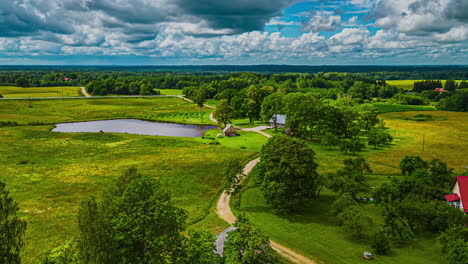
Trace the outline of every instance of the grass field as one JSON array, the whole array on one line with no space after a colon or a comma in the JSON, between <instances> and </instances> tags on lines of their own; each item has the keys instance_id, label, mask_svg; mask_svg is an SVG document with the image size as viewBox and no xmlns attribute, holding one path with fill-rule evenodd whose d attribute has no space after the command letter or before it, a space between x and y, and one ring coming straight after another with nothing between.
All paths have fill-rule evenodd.
<instances>
[{"instance_id":1,"label":"grass field","mask_svg":"<svg viewBox=\"0 0 468 264\"><path fill-rule=\"evenodd\" d=\"M209 228L214 231L219 231L228 226L216 216L212 209L215 204L223 180L220 174L227 160L236 157L248 160L258 154L249 150L254 148L240 149L240 142L230 142L230 138L219 139L224 142L220 145L211 145L201 138L179 138L146 136L126 134L62 133L51 132L52 125L34 126L23 126L0 128L0 141L3 145L0 149L0 179L6 183L14 199L20 203L21 215L28 223L25 241L26 245L22 253L23 263L38 263L41 254L76 235L76 214L80 201L93 195L99 197L102 191L112 185L124 169L135 165L141 172L161 179L162 183L171 193L176 204L189 212L189 228ZM31 121L39 121L47 123L79 121L115 118L138 118L143 113L157 113L174 114L181 112L198 112L195 105L177 98L125 99L92 99L33 101L31 109L25 101L0 101L0 121L18 121L21 125ZM246 134L232 140L246 139L256 140L254 135ZM182 119L173 117L172 121L181 121Z\"/></svg>"},{"instance_id":2,"label":"grass field","mask_svg":"<svg viewBox=\"0 0 468 264\"><path fill-rule=\"evenodd\" d=\"M376 106L380 114L392 112L416 111L428 111L437 110L432 106L408 105L390 104L384 103L373 103L374 106Z\"/></svg>"},{"instance_id":3,"label":"grass field","mask_svg":"<svg viewBox=\"0 0 468 264\"><path fill-rule=\"evenodd\" d=\"M386 83L395 87L407 90L413 90L414 86L414 82L419 81L421 80L387 80ZM445 86L446 80L441 80L443 86ZM458 82L462 82L459 80L455 81ZM442 87L441 87L439 88L444 88Z\"/></svg>"},{"instance_id":4,"label":"grass field","mask_svg":"<svg viewBox=\"0 0 468 264\"><path fill-rule=\"evenodd\" d=\"M371 186L377 187L389 180L388 175L400 175L399 163L405 155L419 155L427 160L438 158L447 162L449 166L459 172L464 171L468 163L468 113L436 111L411 111L387 113L379 116L385 120L390 133L396 138L391 146L376 149L369 147L363 152L356 155L366 158L375 174L367 176ZM328 211L332 202L337 196L326 189L319 200L312 200L305 203L304 210L292 215L280 215L274 214L265 202L260 190L251 186L242 193L240 211L245 212L250 219L264 230L271 238L312 258L316 258L325 263L367 263L362 258L362 252L370 250L368 241L351 238L329 218ZM435 263L447 263L436 243L434 235L426 234L419 235L415 240L403 245L395 245L388 256L376 256L374 262L379 263ZM319 141L313 141L309 143L316 153L320 173L332 172L342 166L342 160L354 156L341 154L337 149L329 150L319 145ZM376 207L372 204L362 204L363 208L374 218L374 224L370 231L379 229L382 225L381 209ZM433 121L414 121L408 120L419 114L431 115ZM358 195L367 196L371 194L369 190ZM421 147L424 135L424 151ZM271 129L267 133L275 134Z\"/></svg>"},{"instance_id":5,"label":"grass field","mask_svg":"<svg viewBox=\"0 0 468 264\"><path fill-rule=\"evenodd\" d=\"M182 90L176 89L155 89L158 90L161 92L161 95L182 95Z\"/></svg>"},{"instance_id":6,"label":"grass field","mask_svg":"<svg viewBox=\"0 0 468 264\"><path fill-rule=\"evenodd\" d=\"M0 120L5 121L17 121L23 124L30 122L37 121L49 124L61 122L85 121L96 120L120 118L137 118L155 121L161 121L196 124L213 124L209 119L209 114L212 109L204 107L200 113L195 104L184 101L179 98L166 98L162 97L146 98L119 98L78 99L52 100L10 100L0 101Z\"/></svg>"},{"instance_id":7,"label":"grass field","mask_svg":"<svg viewBox=\"0 0 468 264\"><path fill-rule=\"evenodd\" d=\"M6 86L0 86L0 94L6 98L23 97L69 97L79 96L78 87L32 87L26 88Z\"/></svg>"}]
</instances>

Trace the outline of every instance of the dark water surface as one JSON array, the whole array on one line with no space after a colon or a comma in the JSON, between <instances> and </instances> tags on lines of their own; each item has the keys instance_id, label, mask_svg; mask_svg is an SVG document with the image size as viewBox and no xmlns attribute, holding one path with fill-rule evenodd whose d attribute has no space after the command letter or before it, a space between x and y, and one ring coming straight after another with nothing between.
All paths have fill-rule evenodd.
<instances>
[{"instance_id":1,"label":"dark water surface","mask_svg":"<svg viewBox=\"0 0 468 264\"><path fill-rule=\"evenodd\" d=\"M144 135L172 136L179 137L197 137L202 136L203 132L216 127L216 126L187 125L183 124L165 123L144 121L136 119L116 119L114 120L108 120L84 122L64 123L56 124L56 127L51 131L56 132L63 132L67 133L76 132L92 132L96 133L102 130L103 132L126 133Z\"/></svg>"}]
</instances>

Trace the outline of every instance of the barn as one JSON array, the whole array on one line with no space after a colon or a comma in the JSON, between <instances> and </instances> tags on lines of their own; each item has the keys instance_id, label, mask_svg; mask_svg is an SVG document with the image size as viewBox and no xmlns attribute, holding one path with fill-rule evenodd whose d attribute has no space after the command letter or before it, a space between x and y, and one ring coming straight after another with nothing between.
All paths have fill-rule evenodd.
<instances>
[{"instance_id":1,"label":"barn","mask_svg":"<svg viewBox=\"0 0 468 264\"><path fill-rule=\"evenodd\" d=\"M468 213L468 176L456 176L456 178L452 187L451 193L446 195L445 196L446 201L452 206L456 208L458 208L465 212L467 215Z\"/></svg>"},{"instance_id":2,"label":"barn","mask_svg":"<svg viewBox=\"0 0 468 264\"><path fill-rule=\"evenodd\" d=\"M237 129L233 126L230 124L226 126L223 130L223 135L226 136L230 137L235 136L237 136Z\"/></svg>"}]
</instances>

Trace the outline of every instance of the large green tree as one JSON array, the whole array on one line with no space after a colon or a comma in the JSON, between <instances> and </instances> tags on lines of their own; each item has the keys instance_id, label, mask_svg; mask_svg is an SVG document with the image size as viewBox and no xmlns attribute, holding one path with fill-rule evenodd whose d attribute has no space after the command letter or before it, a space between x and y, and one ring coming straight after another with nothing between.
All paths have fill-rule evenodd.
<instances>
[{"instance_id":1,"label":"large green tree","mask_svg":"<svg viewBox=\"0 0 468 264\"><path fill-rule=\"evenodd\" d=\"M223 125L225 126L229 123L230 123L233 117L233 110L229 103L227 99L222 99L214 112L213 117L217 120L219 125Z\"/></svg>"},{"instance_id":2,"label":"large green tree","mask_svg":"<svg viewBox=\"0 0 468 264\"><path fill-rule=\"evenodd\" d=\"M226 242L223 254L225 259L225 264L273 264L278 262L274 254L268 239L256 226L252 225L248 219L241 215L234 224L236 229L228 233L228 241Z\"/></svg>"},{"instance_id":3,"label":"large green tree","mask_svg":"<svg viewBox=\"0 0 468 264\"><path fill-rule=\"evenodd\" d=\"M321 178L316 171L318 166L314 159L315 153L305 142L299 139L291 138L284 136L278 136L270 139L264 146L262 150L260 163L256 166L255 170L257 181L261 184L261 188L268 203L275 209L290 211L296 209L303 203L305 199L316 196L321 183Z\"/></svg>"},{"instance_id":4,"label":"large green tree","mask_svg":"<svg viewBox=\"0 0 468 264\"><path fill-rule=\"evenodd\" d=\"M263 120L266 121L270 120L270 118L274 120L275 131L277 128L277 123L276 125L277 119L277 114L282 114L282 110L284 106L284 104L283 100L284 96L282 93L276 92L266 97L263 101L261 108L261 115Z\"/></svg>"},{"instance_id":5,"label":"large green tree","mask_svg":"<svg viewBox=\"0 0 468 264\"><path fill-rule=\"evenodd\" d=\"M0 263L17 264L21 263L20 252L23 245L23 238L26 228L26 222L20 219L17 214L19 210L18 203L13 200L6 189L6 185L0 181Z\"/></svg>"},{"instance_id":6,"label":"large green tree","mask_svg":"<svg viewBox=\"0 0 468 264\"><path fill-rule=\"evenodd\" d=\"M105 193L101 204L91 200L82 204L79 213L79 224L80 234L78 247L80 251L80 255L85 263L177 263L185 258L183 241L184 237L179 233L185 229L186 212L174 206L167 191L163 190L158 181L138 173L133 167L121 177L114 188Z\"/></svg>"}]
</instances>

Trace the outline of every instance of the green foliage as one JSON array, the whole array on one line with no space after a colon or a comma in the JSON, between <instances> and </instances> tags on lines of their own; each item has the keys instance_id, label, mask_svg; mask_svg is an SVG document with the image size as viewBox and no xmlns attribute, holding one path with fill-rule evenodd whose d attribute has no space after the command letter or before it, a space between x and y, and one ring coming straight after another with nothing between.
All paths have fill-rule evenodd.
<instances>
[{"instance_id":1,"label":"green foliage","mask_svg":"<svg viewBox=\"0 0 468 264\"><path fill-rule=\"evenodd\" d=\"M373 221L359 206L355 205L347 208L339 215L339 219L343 222L343 228L347 233L360 239L364 237L365 232L369 229Z\"/></svg>"},{"instance_id":2,"label":"green foliage","mask_svg":"<svg viewBox=\"0 0 468 264\"><path fill-rule=\"evenodd\" d=\"M365 147L365 144L361 142L359 138L355 137L354 137L350 139L347 138L340 140L339 146L340 150L341 151L345 154L347 154L349 152L356 154L357 152L361 152Z\"/></svg>"},{"instance_id":3,"label":"green foliage","mask_svg":"<svg viewBox=\"0 0 468 264\"><path fill-rule=\"evenodd\" d=\"M357 203L354 199L351 194L346 193L341 195L332 203L330 210L330 214L335 217L336 217L342 213L348 208L357 205ZM338 222L341 226L342 222L342 221Z\"/></svg>"},{"instance_id":4,"label":"green foliage","mask_svg":"<svg viewBox=\"0 0 468 264\"><path fill-rule=\"evenodd\" d=\"M26 230L26 222L18 218L18 214L19 208L18 203L13 200L6 189L6 185L0 181L0 263L17 264L21 263L20 252L23 245L23 237Z\"/></svg>"},{"instance_id":5,"label":"green foliage","mask_svg":"<svg viewBox=\"0 0 468 264\"><path fill-rule=\"evenodd\" d=\"M135 168L131 168L119 179L115 187L105 193L101 205L93 200L83 203L80 209L79 216L80 235L78 247L80 252L80 256L85 263L126 263L130 261L136 263L174 263L184 257L182 253L184 237L179 233L185 229L186 212L174 206L171 201L169 193L162 189L158 181L138 173Z\"/></svg>"},{"instance_id":6,"label":"green foliage","mask_svg":"<svg viewBox=\"0 0 468 264\"><path fill-rule=\"evenodd\" d=\"M378 116L378 108L371 104L362 104L358 106L359 120L360 124L361 122L361 127L365 129L365 131L369 131L373 126L377 124L379 120L377 116Z\"/></svg>"},{"instance_id":7,"label":"green foliage","mask_svg":"<svg viewBox=\"0 0 468 264\"><path fill-rule=\"evenodd\" d=\"M219 125L223 125L225 126L229 123L230 123L233 117L233 110L229 103L227 99L222 99L213 114L214 118L217 120Z\"/></svg>"},{"instance_id":8,"label":"green foliage","mask_svg":"<svg viewBox=\"0 0 468 264\"><path fill-rule=\"evenodd\" d=\"M240 182L243 177L244 177L243 172L243 167L244 167L240 159L233 159L229 161L228 162L223 173L225 181L224 188L227 193L235 194L239 191L240 187Z\"/></svg>"},{"instance_id":9,"label":"green foliage","mask_svg":"<svg viewBox=\"0 0 468 264\"><path fill-rule=\"evenodd\" d=\"M368 133L368 144L370 145L374 145L374 148L378 148L376 147L383 145L390 143L393 139L393 138L386 130L382 129L371 129Z\"/></svg>"},{"instance_id":10,"label":"green foliage","mask_svg":"<svg viewBox=\"0 0 468 264\"><path fill-rule=\"evenodd\" d=\"M17 78L15 84L16 82L16 86L21 87L27 87L29 86L29 82L26 78L22 77L18 77L20 78Z\"/></svg>"},{"instance_id":11,"label":"green foliage","mask_svg":"<svg viewBox=\"0 0 468 264\"><path fill-rule=\"evenodd\" d=\"M197 231L189 230L189 239L186 239L184 247L185 247L187 256L183 263L215 264L221 263L221 257L213 252L216 251L216 247L214 243L216 236L208 230Z\"/></svg>"},{"instance_id":12,"label":"green foliage","mask_svg":"<svg viewBox=\"0 0 468 264\"><path fill-rule=\"evenodd\" d=\"M283 136L277 136L270 139L263 147L260 162L255 169L257 180L261 185L265 197L268 203L274 208L284 211L289 211L297 209L303 202L304 199L316 196L321 180L316 170L318 166L314 160L314 151L306 145L304 141Z\"/></svg>"},{"instance_id":13,"label":"green foliage","mask_svg":"<svg viewBox=\"0 0 468 264\"><path fill-rule=\"evenodd\" d=\"M370 246L373 250L379 254L384 254L388 253L391 247L391 244L389 239L386 233L382 231L381 231L374 233L374 234L371 239L371 243Z\"/></svg>"},{"instance_id":14,"label":"green foliage","mask_svg":"<svg viewBox=\"0 0 468 264\"><path fill-rule=\"evenodd\" d=\"M282 110L284 106L284 96L282 93L276 92L265 97L261 106L261 116L264 121L268 121L272 118L275 124L275 129L276 127L276 115L282 113Z\"/></svg>"},{"instance_id":15,"label":"green foliage","mask_svg":"<svg viewBox=\"0 0 468 264\"><path fill-rule=\"evenodd\" d=\"M468 258L468 227L462 225L458 225L460 226L453 227L440 235L438 241L442 247L442 251L445 255L448 260L451 264L464 264Z\"/></svg>"},{"instance_id":16,"label":"green foliage","mask_svg":"<svg viewBox=\"0 0 468 264\"><path fill-rule=\"evenodd\" d=\"M363 173L366 172L370 173L371 171L369 166L362 157L355 159L348 159L344 160L344 167L340 169L335 173L331 174L328 180L328 188L342 195L347 193L353 197L361 190L368 187L367 179L365 178Z\"/></svg>"},{"instance_id":17,"label":"green foliage","mask_svg":"<svg viewBox=\"0 0 468 264\"><path fill-rule=\"evenodd\" d=\"M419 156L414 156L409 155L405 156L400 163L400 167L402 175L410 175L417 171L418 170L423 170L427 169L428 165L426 161L425 161Z\"/></svg>"},{"instance_id":18,"label":"green foliage","mask_svg":"<svg viewBox=\"0 0 468 264\"><path fill-rule=\"evenodd\" d=\"M72 264L79 263L78 259L76 246L76 242L72 240L70 240L59 246L47 252L46 252L41 261L41 264Z\"/></svg>"},{"instance_id":19,"label":"green foliage","mask_svg":"<svg viewBox=\"0 0 468 264\"><path fill-rule=\"evenodd\" d=\"M325 146L329 149L333 147L338 145L340 142L339 138L334 134L329 132L327 132L323 137L322 135L321 144Z\"/></svg>"},{"instance_id":20,"label":"green foliage","mask_svg":"<svg viewBox=\"0 0 468 264\"><path fill-rule=\"evenodd\" d=\"M268 237L263 234L260 229L251 224L251 222L244 216L241 214L233 225L238 228L230 232L229 231L228 240L225 244L224 251L223 253L226 264L246 264L279 263L273 252L274 252L270 245Z\"/></svg>"},{"instance_id":21,"label":"green foliage","mask_svg":"<svg viewBox=\"0 0 468 264\"><path fill-rule=\"evenodd\" d=\"M458 90L453 93L453 95L439 101L438 106L437 104L438 109L451 111L468 112L468 89L464 88L466 89L460 90Z\"/></svg>"},{"instance_id":22,"label":"green foliage","mask_svg":"<svg viewBox=\"0 0 468 264\"><path fill-rule=\"evenodd\" d=\"M399 216L395 208L387 207L384 213L384 222L385 220L384 229L385 231L390 237L399 239L401 244L405 240L412 239L415 235L411 229L410 224L406 218Z\"/></svg>"},{"instance_id":23,"label":"green foliage","mask_svg":"<svg viewBox=\"0 0 468 264\"><path fill-rule=\"evenodd\" d=\"M267 87L263 87L259 88L259 87L255 85L252 85L246 90L245 95L244 102L247 108L247 115L249 118L251 124L255 121L260 119L261 115L261 109L264 98L274 91L273 91Z\"/></svg>"}]
</instances>

